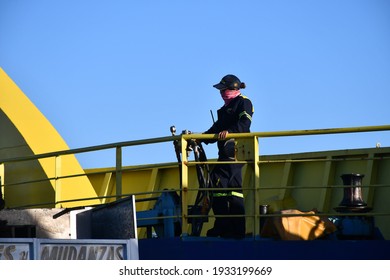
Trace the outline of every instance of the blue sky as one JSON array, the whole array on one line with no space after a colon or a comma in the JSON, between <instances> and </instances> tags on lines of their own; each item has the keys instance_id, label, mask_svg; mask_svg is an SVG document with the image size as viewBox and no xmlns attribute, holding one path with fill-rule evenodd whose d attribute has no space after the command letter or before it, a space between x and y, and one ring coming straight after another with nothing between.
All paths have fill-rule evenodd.
<instances>
[{"instance_id":1,"label":"blue sky","mask_svg":"<svg viewBox=\"0 0 390 280\"><path fill-rule=\"evenodd\" d=\"M210 110L216 111L223 104L218 92L212 86L226 74L236 74L248 87L241 92L251 98L255 108L252 130L258 132L381 125L390 124L390 0L303 0L181 1L69 0L65 1L35 0L0 0L0 65L57 129L71 149L116 142L170 136L169 127L175 125L178 131L185 129L200 133L209 128L212 122ZM390 132L356 135L296 137L288 139L273 138L260 141L260 152L266 154L285 153L337 149L374 147L378 141L383 146L390 146ZM132 164L176 161L171 143L129 151L125 156L124 164ZM84 167L112 166L115 162L112 151L93 156L88 154L79 158ZM216 156L216 145L208 145L207 149L209 157Z\"/></svg>"}]
</instances>

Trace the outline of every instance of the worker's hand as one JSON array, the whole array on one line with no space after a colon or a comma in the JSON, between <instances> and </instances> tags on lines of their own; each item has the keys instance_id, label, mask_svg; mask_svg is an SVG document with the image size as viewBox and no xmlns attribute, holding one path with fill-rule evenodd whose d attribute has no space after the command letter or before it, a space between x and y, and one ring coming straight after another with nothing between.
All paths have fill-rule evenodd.
<instances>
[{"instance_id":1,"label":"worker's hand","mask_svg":"<svg viewBox=\"0 0 390 280\"><path fill-rule=\"evenodd\" d=\"M218 138L223 140L224 139L226 138L229 132L227 130L223 130L225 131L221 131L218 135Z\"/></svg>"}]
</instances>

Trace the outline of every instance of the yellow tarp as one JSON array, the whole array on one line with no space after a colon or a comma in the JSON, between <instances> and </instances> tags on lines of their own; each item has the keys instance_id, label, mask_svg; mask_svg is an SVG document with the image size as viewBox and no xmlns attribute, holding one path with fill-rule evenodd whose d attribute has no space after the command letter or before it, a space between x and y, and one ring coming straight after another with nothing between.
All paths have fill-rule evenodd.
<instances>
[{"instance_id":1,"label":"yellow tarp","mask_svg":"<svg viewBox=\"0 0 390 280\"><path fill-rule=\"evenodd\" d=\"M317 216L315 211L304 212L294 209L290 209L286 210L283 210L279 213L287 215L293 215L295 216L277 217L268 218L263 228L261 235L263 237L272 237L284 240L313 240L324 236L325 235L336 231L336 226L327 219L328 218Z\"/></svg>"}]
</instances>

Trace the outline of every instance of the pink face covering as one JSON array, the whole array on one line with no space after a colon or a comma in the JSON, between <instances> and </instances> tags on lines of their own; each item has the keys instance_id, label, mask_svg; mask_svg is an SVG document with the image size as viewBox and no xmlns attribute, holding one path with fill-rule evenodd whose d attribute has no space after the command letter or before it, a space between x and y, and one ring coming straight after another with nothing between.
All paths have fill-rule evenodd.
<instances>
[{"instance_id":1,"label":"pink face covering","mask_svg":"<svg viewBox=\"0 0 390 280\"><path fill-rule=\"evenodd\" d=\"M228 89L222 92L221 90L221 96L225 103L225 107L226 106L236 97L240 95L240 91L238 90L230 90Z\"/></svg>"}]
</instances>

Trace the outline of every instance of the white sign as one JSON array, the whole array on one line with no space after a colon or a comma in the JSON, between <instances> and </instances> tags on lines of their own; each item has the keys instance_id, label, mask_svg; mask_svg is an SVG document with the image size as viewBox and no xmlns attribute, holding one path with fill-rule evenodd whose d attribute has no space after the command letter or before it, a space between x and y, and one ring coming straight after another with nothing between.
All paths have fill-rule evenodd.
<instances>
[{"instance_id":1,"label":"white sign","mask_svg":"<svg viewBox=\"0 0 390 280\"><path fill-rule=\"evenodd\" d=\"M4 244L0 243L0 260L26 260L30 258L29 254L30 252L30 246L27 244Z\"/></svg>"},{"instance_id":2,"label":"white sign","mask_svg":"<svg viewBox=\"0 0 390 280\"><path fill-rule=\"evenodd\" d=\"M139 258L138 249L138 239L123 239L119 240L107 239L84 239L80 240L68 239L47 239L25 238L21 239L17 238L0 238L0 260L81 260L128 260L133 259L137 260Z\"/></svg>"},{"instance_id":3,"label":"white sign","mask_svg":"<svg viewBox=\"0 0 390 280\"><path fill-rule=\"evenodd\" d=\"M60 244L53 245L42 245L40 251L40 259L43 260L124 260L124 245L107 244L87 245L72 244L74 245Z\"/></svg>"}]
</instances>

